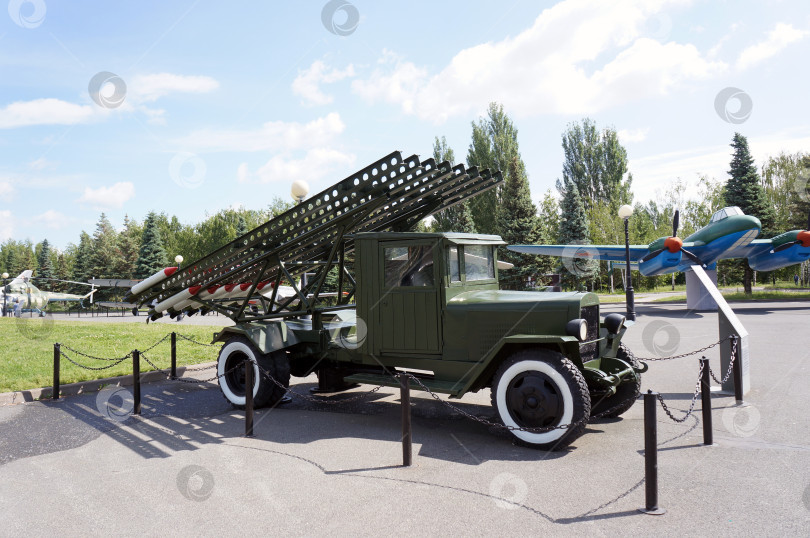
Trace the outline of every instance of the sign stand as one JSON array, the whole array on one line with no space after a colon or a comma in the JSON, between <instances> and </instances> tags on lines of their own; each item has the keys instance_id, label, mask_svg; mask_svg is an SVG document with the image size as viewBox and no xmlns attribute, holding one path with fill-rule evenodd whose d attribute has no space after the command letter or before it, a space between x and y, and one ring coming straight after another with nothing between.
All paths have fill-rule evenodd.
<instances>
[{"instance_id":1,"label":"sign stand","mask_svg":"<svg viewBox=\"0 0 810 538\"><path fill-rule=\"evenodd\" d=\"M718 306L719 338L725 340L720 344L721 366L721 374L725 375L731 362L731 341L727 338L732 335L739 336L738 360L740 360L740 366L742 381L742 395L744 396L750 389L749 340L749 334L739 319L725 300L710 277L702 267L696 265L686 274L693 273L698 278ZM730 375L728 380L722 384L720 394L735 394L734 387L734 381Z\"/></svg>"}]
</instances>

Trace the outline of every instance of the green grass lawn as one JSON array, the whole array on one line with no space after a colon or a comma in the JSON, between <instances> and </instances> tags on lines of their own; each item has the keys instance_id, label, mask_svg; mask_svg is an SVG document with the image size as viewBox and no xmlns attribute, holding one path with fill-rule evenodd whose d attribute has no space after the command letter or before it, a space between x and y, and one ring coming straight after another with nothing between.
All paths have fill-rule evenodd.
<instances>
[{"instance_id":1,"label":"green grass lawn","mask_svg":"<svg viewBox=\"0 0 810 538\"><path fill-rule=\"evenodd\" d=\"M51 386L53 381L53 346L56 342L90 355L108 358L122 357L134 349L144 350L174 330L181 334L208 344L217 328L208 326L188 326L172 327L164 324L126 323L97 323L62 321L55 321L49 318L23 318L0 318L0 393L5 392ZM128 359L109 369L98 371L79 368L62 356L61 365L61 383L66 384L76 382L132 374L132 360ZM179 366L215 361L220 347L200 346L177 337L177 362ZM146 355L159 368L168 368L170 364L170 343L168 339ZM65 354L75 361L92 367L107 366L109 362L93 360L78 355L63 348ZM150 366L142 359L141 372L151 370Z\"/></svg>"}]
</instances>

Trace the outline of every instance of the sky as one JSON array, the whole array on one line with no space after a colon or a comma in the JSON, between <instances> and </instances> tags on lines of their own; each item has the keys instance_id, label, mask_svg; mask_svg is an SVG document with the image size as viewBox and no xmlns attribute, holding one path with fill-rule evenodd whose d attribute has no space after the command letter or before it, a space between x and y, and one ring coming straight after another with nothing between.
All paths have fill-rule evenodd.
<instances>
[{"instance_id":1,"label":"sky","mask_svg":"<svg viewBox=\"0 0 810 538\"><path fill-rule=\"evenodd\" d=\"M601 128L614 127L627 151L636 202L658 197L678 178L693 186L701 173L725 181L734 132L745 134L758 165L781 152L810 151L809 72L805 67L810 51L810 11L805 0L618 0L393 2L360 0L282 2L190 0L99 3L81 0L1 0L9 9L0 11L0 240L48 240L60 249L77 242L82 229L91 234L102 211L119 230L126 215L141 222L150 210L176 215L184 223L194 223L227 207L265 208L275 195L289 200L292 181L304 179L314 194L392 151L430 157L434 136L445 136L458 161L466 157L473 122L483 115L490 101L501 102L515 124L535 203L562 174L561 135L569 124L589 116Z\"/></svg>"}]
</instances>

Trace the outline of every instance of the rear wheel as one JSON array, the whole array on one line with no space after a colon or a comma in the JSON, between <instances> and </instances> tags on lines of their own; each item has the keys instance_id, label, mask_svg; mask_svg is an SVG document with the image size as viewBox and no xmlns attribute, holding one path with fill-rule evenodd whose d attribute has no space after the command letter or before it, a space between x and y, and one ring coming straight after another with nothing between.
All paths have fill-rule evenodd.
<instances>
[{"instance_id":1,"label":"rear wheel","mask_svg":"<svg viewBox=\"0 0 810 538\"><path fill-rule=\"evenodd\" d=\"M622 383L616 388L616 392L613 396L606 398L601 398L597 401L593 403L592 416L601 415L597 418L614 418L621 415L630 409L638 398L641 388L641 374L636 373L635 379L626 381ZM622 342L617 353L617 358L625 362L636 369L640 369L642 364L632 355Z\"/></svg>"},{"instance_id":2,"label":"rear wheel","mask_svg":"<svg viewBox=\"0 0 810 538\"><path fill-rule=\"evenodd\" d=\"M219 377L219 385L225 399L238 408L244 408L246 394L244 362L247 359L253 361L254 378L253 391L254 406L260 407L277 405L287 391L262 374L262 370L268 374L285 387L289 387L290 372L289 361L285 351L277 351L262 355L249 340L241 335L230 339L222 348L219 355L217 367Z\"/></svg>"},{"instance_id":3,"label":"rear wheel","mask_svg":"<svg viewBox=\"0 0 810 538\"><path fill-rule=\"evenodd\" d=\"M510 430L520 443L539 449L558 450L567 446L584 431L590 414L590 396L583 376L573 363L558 352L546 349L519 351L500 366L494 378L492 392L492 402L504 425L522 428L554 428L561 425L574 424L570 427L541 432Z\"/></svg>"}]
</instances>

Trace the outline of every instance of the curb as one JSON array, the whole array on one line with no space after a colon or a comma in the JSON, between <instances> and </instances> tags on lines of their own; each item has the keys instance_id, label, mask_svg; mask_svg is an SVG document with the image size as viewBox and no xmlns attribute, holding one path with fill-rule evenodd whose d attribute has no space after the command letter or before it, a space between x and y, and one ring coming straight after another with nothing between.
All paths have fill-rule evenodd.
<instances>
[{"instance_id":1,"label":"curb","mask_svg":"<svg viewBox=\"0 0 810 538\"><path fill-rule=\"evenodd\" d=\"M60 385L60 397L71 396L98 391L107 386L131 386L133 381L133 375L127 375ZM53 393L53 387L45 387L14 392L0 393L0 405L13 405L51 398ZM145 384L155 383L168 380L166 371L152 371L141 374L140 383ZM216 366L217 362L195 364L191 366L177 366L178 377L182 377L188 368L194 368L188 377L193 378L196 371L205 372L204 366L212 368Z\"/></svg>"}]
</instances>

